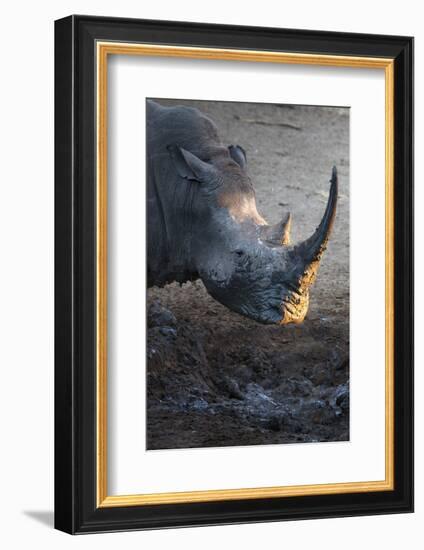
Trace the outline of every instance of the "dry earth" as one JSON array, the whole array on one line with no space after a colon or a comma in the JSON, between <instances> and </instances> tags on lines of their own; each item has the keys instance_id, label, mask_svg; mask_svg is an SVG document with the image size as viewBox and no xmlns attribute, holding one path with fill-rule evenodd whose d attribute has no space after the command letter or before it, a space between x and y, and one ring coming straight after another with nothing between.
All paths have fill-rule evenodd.
<instances>
[{"instance_id":1,"label":"dry earth","mask_svg":"<svg viewBox=\"0 0 424 550\"><path fill-rule=\"evenodd\" d=\"M294 242L308 237L318 224L325 208L333 163L338 167L340 189L337 217L328 248L323 258L317 280L311 291L310 311L303 325L264 326L230 311L209 296L201 282L169 285L161 289L155 287L148 290L148 332L147 447L151 449L349 440L349 109L343 108L158 100L163 104L185 104L198 107L215 121L224 144L240 144L247 152L249 171L255 186L259 212L271 223L276 223L287 210L293 214L292 238Z\"/></svg>"}]
</instances>

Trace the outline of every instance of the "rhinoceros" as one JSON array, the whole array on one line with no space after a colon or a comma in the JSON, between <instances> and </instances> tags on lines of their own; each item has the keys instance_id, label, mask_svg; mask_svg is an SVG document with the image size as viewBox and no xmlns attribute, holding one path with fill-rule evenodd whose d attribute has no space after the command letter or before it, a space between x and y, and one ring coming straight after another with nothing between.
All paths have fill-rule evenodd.
<instances>
[{"instance_id":1,"label":"rhinoceros","mask_svg":"<svg viewBox=\"0 0 424 550\"><path fill-rule=\"evenodd\" d=\"M254 187L248 173L244 148L238 145L224 146L219 137L217 127L211 119L197 109L184 106L167 107L151 100L147 100L147 214L148 254L148 286L161 286L174 281L181 283L201 279L208 292L213 298L233 311L264 324L301 323L306 316L309 304L309 288L315 280L321 258L326 247L335 217L338 187L336 167L333 167L328 202L322 220L313 234L306 240L294 245L290 243L291 214L286 215L277 225L269 225L257 210Z\"/></svg>"}]
</instances>

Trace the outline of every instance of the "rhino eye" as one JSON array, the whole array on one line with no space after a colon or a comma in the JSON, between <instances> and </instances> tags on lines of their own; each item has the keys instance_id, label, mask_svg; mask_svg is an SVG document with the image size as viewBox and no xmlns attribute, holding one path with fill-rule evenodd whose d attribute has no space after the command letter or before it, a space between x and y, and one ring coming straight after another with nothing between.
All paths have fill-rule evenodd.
<instances>
[{"instance_id":1,"label":"rhino eye","mask_svg":"<svg viewBox=\"0 0 424 550\"><path fill-rule=\"evenodd\" d=\"M245 253L244 250L240 249L236 249L234 252L236 256L240 258L244 256Z\"/></svg>"}]
</instances>

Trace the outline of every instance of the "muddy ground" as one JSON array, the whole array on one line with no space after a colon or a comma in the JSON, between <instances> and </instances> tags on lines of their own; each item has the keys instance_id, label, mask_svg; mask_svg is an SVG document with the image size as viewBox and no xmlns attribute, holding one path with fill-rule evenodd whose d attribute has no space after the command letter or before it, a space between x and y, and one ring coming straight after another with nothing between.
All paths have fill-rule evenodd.
<instances>
[{"instance_id":1,"label":"muddy ground","mask_svg":"<svg viewBox=\"0 0 424 550\"><path fill-rule=\"evenodd\" d=\"M255 185L259 212L271 223L276 223L287 210L293 214L292 242L307 238L319 223L326 204L332 165L336 164L339 175L339 201L335 226L315 284L311 289L309 314L303 324L280 327L262 325L233 313L210 297L201 282L169 285L161 289L155 287L148 290L148 322L147 449L154 449L333 441L349 440L349 109L340 108L158 100L163 104L182 103L198 107L215 121L225 144L240 144L246 150L250 174Z\"/></svg>"}]
</instances>

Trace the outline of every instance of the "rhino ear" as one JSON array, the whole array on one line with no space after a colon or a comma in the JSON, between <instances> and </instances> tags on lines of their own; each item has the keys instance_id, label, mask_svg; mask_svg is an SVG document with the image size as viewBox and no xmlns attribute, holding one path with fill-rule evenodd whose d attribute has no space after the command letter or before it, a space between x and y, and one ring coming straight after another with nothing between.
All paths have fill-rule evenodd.
<instances>
[{"instance_id":1,"label":"rhino ear","mask_svg":"<svg viewBox=\"0 0 424 550\"><path fill-rule=\"evenodd\" d=\"M195 155L186 150L175 145L171 145L167 147L178 173L182 178L202 182L206 182L210 180L215 173L215 168L210 164L201 160Z\"/></svg>"},{"instance_id":2,"label":"rhino ear","mask_svg":"<svg viewBox=\"0 0 424 550\"><path fill-rule=\"evenodd\" d=\"M246 153L244 149L240 146L238 145L230 145L228 148L231 158L243 169L245 169L247 162Z\"/></svg>"}]
</instances>

